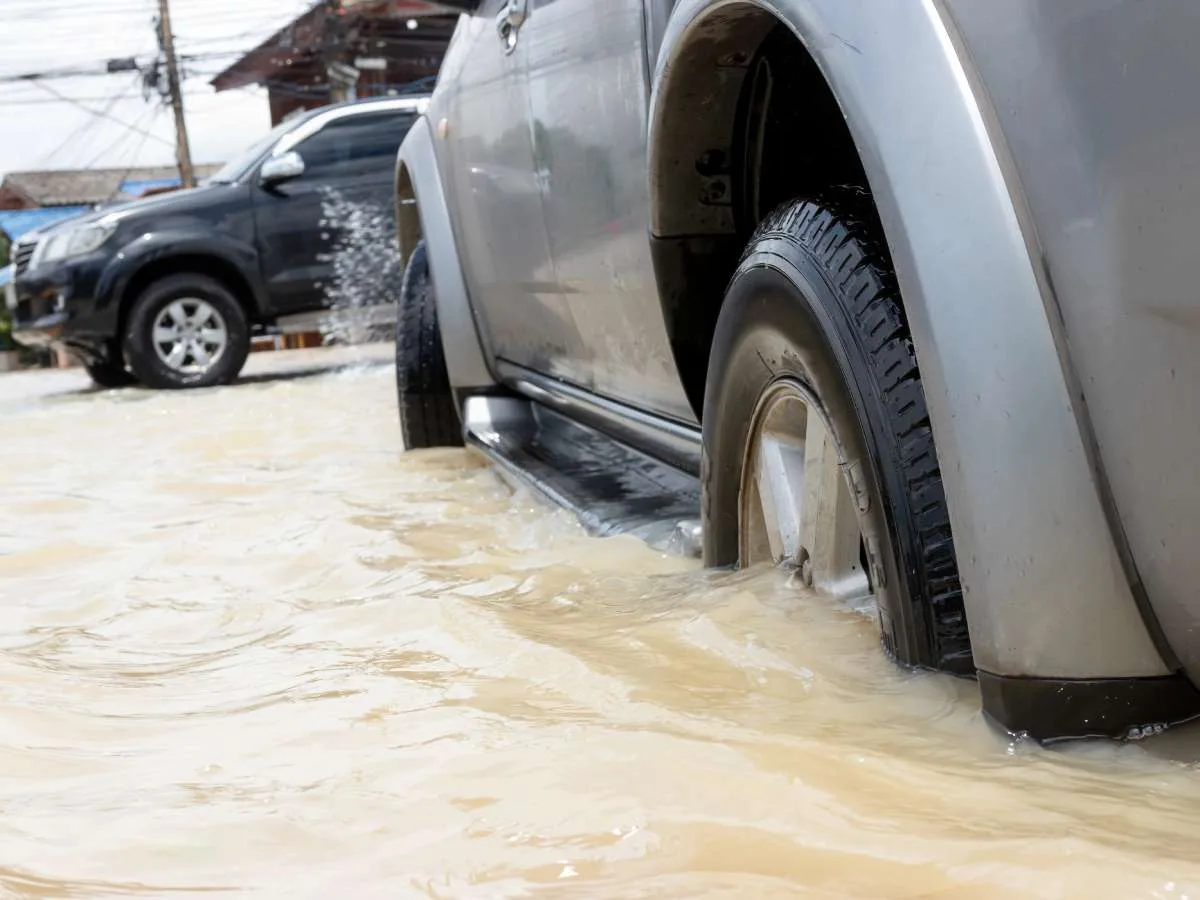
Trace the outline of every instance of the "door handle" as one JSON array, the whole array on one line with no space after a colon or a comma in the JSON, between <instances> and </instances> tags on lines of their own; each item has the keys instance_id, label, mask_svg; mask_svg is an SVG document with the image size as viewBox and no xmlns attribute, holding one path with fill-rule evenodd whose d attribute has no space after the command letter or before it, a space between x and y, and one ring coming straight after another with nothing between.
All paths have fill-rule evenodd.
<instances>
[{"instance_id":1,"label":"door handle","mask_svg":"<svg viewBox=\"0 0 1200 900\"><path fill-rule=\"evenodd\" d=\"M510 54L515 50L518 40L519 32L528 17L528 0L507 0L497 16L497 32L504 46L505 54Z\"/></svg>"}]
</instances>

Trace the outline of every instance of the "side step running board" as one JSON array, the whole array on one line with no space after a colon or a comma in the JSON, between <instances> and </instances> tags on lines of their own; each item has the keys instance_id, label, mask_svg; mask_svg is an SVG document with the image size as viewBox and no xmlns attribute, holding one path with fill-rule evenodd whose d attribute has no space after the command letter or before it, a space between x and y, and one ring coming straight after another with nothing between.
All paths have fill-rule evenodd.
<instances>
[{"instance_id":1,"label":"side step running board","mask_svg":"<svg viewBox=\"0 0 1200 900\"><path fill-rule=\"evenodd\" d=\"M554 502L574 512L589 532L598 535L632 534L661 550L693 557L700 556L700 491L698 479L533 401L508 397L473 397L467 400L464 414L467 444L490 458L505 476L535 488Z\"/></svg>"}]
</instances>

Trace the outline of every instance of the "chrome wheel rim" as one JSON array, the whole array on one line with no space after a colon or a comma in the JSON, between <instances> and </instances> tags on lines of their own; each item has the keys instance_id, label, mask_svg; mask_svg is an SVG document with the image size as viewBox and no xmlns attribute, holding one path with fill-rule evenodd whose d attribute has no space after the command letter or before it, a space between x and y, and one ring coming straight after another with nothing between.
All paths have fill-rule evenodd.
<instances>
[{"instance_id":1,"label":"chrome wheel rim","mask_svg":"<svg viewBox=\"0 0 1200 900\"><path fill-rule=\"evenodd\" d=\"M871 583L864 565L865 552L860 516L869 507L863 479L850 470L820 404L806 387L794 380L783 380L767 388L754 413L744 462L739 504L740 563L747 567L767 562L794 569L807 587L850 604L860 603L872 597Z\"/></svg>"},{"instance_id":2,"label":"chrome wheel rim","mask_svg":"<svg viewBox=\"0 0 1200 900\"><path fill-rule=\"evenodd\" d=\"M213 368L224 353L229 341L227 325L219 311L207 301L197 298L181 298L170 303L159 312L152 327L152 342L158 358L171 370L186 375L203 375Z\"/></svg>"}]
</instances>

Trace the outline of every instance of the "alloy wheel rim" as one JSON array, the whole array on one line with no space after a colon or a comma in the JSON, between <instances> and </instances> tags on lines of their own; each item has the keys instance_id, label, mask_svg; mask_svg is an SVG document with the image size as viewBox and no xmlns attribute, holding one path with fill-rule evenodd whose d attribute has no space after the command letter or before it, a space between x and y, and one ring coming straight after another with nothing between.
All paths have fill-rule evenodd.
<instances>
[{"instance_id":1,"label":"alloy wheel rim","mask_svg":"<svg viewBox=\"0 0 1200 900\"><path fill-rule=\"evenodd\" d=\"M212 304L200 298L180 298L166 305L158 314L152 327L152 342L158 358L171 370L186 375L203 375L214 367L226 350L229 340L227 325L222 315Z\"/></svg>"},{"instance_id":2,"label":"alloy wheel rim","mask_svg":"<svg viewBox=\"0 0 1200 900\"><path fill-rule=\"evenodd\" d=\"M864 563L866 555L860 516L869 504L859 477L857 489L822 406L804 385L789 378L771 385L760 400L754 414L744 462L739 502L739 559L744 568L766 562L795 570L804 585L851 606L871 600L873 588Z\"/></svg>"}]
</instances>

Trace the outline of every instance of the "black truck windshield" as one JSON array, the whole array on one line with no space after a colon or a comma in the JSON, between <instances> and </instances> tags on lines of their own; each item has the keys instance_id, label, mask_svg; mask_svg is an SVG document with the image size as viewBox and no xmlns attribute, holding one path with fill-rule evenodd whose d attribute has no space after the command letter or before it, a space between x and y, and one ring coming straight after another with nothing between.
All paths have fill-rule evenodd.
<instances>
[{"instance_id":1,"label":"black truck windshield","mask_svg":"<svg viewBox=\"0 0 1200 900\"><path fill-rule=\"evenodd\" d=\"M280 123L269 132L240 154L226 164L209 179L217 183L235 183L245 176L266 152L278 142L280 138L300 125L309 116L299 116Z\"/></svg>"}]
</instances>

